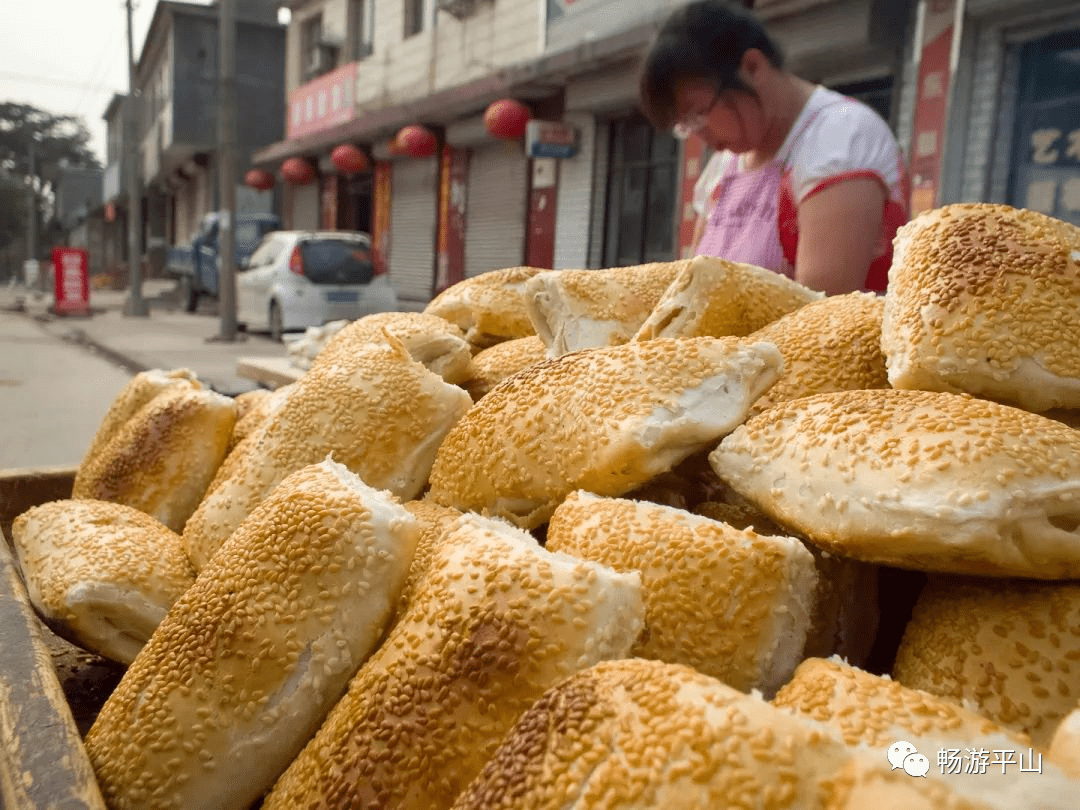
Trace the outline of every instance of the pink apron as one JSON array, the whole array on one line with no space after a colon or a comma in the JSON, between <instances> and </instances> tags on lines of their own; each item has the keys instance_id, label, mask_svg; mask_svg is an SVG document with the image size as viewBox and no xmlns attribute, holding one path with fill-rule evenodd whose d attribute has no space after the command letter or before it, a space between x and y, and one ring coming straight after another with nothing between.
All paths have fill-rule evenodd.
<instances>
[{"instance_id":1,"label":"pink apron","mask_svg":"<svg viewBox=\"0 0 1080 810\"><path fill-rule=\"evenodd\" d=\"M753 171L737 173L738 155L733 155L719 181L710 196L711 210L697 253L763 267L794 278L794 265L786 258L780 237L778 211L781 190L791 150L812 122L830 104L826 104L809 116L781 154L767 164Z\"/></svg>"}]
</instances>

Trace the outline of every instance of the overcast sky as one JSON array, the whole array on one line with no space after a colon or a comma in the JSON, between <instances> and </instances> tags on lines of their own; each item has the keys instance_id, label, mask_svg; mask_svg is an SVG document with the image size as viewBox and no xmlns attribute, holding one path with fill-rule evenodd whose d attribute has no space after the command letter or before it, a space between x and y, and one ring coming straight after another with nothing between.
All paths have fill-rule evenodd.
<instances>
[{"instance_id":1,"label":"overcast sky","mask_svg":"<svg viewBox=\"0 0 1080 810\"><path fill-rule=\"evenodd\" d=\"M114 92L126 93L128 86L126 12L123 0L2 0L3 17L0 26L0 100L28 103L56 114L73 114L83 119L91 133L91 147L104 164L106 128L102 116ZM135 0L133 7L133 31L135 54L138 59L157 0ZM206 5L210 0L187 0Z\"/></svg>"}]
</instances>

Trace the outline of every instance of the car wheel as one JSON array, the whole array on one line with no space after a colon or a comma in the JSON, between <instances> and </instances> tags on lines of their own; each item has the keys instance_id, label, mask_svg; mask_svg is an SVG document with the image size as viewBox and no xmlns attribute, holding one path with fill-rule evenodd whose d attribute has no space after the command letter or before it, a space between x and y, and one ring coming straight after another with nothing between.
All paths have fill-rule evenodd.
<instances>
[{"instance_id":1,"label":"car wheel","mask_svg":"<svg viewBox=\"0 0 1080 810\"><path fill-rule=\"evenodd\" d=\"M279 304L275 301L271 301L269 309L269 331L271 339L279 343L282 339L283 329L283 323L281 310Z\"/></svg>"},{"instance_id":2,"label":"car wheel","mask_svg":"<svg viewBox=\"0 0 1080 810\"><path fill-rule=\"evenodd\" d=\"M198 293L194 286L191 276L185 274L180 276L178 287L180 303L183 308L186 312L192 313L196 311L198 302Z\"/></svg>"}]
</instances>

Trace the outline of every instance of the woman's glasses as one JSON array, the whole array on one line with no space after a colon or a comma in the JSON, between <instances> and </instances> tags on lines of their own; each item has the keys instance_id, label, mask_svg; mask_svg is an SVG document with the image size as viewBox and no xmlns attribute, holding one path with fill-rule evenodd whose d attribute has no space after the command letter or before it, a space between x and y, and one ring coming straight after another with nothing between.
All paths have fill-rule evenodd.
<instances>
[{"instance_id":1,"label":"woman's glasses","mask_svg":"<svg viewBox=\"0 0 1080 810\"><path fill-rule=\"evenodd\" d=\"M676 138L685 139L703 129L708 125L711 114L715 106L719 99L719 96L714 96L707 108L702 112L695 113L675 123L672 129L673 134Z\"/></svg>"}]
</instances>

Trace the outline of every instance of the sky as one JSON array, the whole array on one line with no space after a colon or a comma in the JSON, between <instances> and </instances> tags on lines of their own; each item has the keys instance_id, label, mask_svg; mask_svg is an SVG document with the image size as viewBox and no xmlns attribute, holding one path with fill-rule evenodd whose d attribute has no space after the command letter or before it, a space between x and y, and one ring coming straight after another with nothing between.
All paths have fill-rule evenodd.
<instances>
[{"instance_id":1,"label":"sky","mask_svg":"<svg viewBox=\"0 0 1080 810\"><path fill-rule=\"evenodd\" d=\"M104 165L106 129L102 116L113 94L128 92L126 7L123 0L2 0L4 24L0 26L0 100L31 104L54 114L69 114L81 117L91 133L90 147ZM139 55L156 6L156 0L133 0L133 37L136 60ZM206 6L210 0L189 0Z\"/></svg>"}]
</instances>

